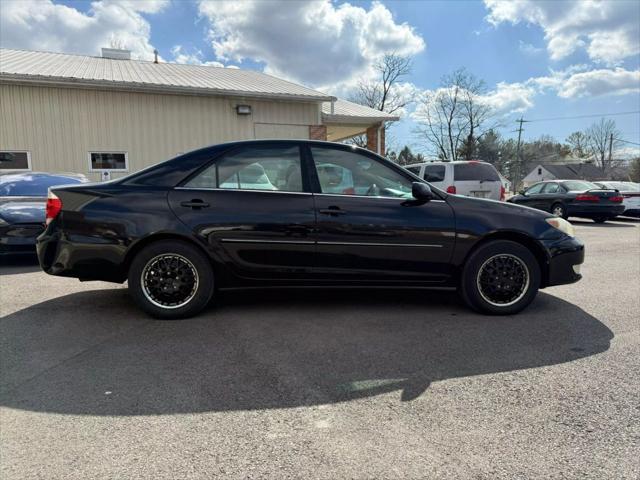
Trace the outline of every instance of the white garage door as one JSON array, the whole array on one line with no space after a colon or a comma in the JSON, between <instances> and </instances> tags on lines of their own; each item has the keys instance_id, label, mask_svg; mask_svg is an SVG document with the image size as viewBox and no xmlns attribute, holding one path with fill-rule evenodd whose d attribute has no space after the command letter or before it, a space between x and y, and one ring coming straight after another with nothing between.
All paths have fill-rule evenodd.
<instances>
[{"instance_id":1,"label":"white garage door","mask_svg":"<svg viewBox=\"0 0 640 480\"><path fill-rule=\"evenodd\" d=\"M265 123L254 123L254 134L256 139L309 139L309 127L305 125L270 124Z\"/></svg>"}]
</instances>

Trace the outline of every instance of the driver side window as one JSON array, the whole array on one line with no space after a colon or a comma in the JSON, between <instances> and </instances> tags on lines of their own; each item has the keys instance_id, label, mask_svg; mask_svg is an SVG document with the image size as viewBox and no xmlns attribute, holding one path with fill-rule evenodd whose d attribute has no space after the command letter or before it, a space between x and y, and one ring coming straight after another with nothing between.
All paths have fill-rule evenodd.
<instances>
[{"instance_id":1,"label":"driver side window","mask_svg":"<svg viewBox=\"0 0 640 480\"><path fill-rule=\"evenodd\" d=\"M353 152L327 148L311 147L312 154L322 193L344 195L412 198L412 182L399 173L379 162L366 156Z\"/></svg>"},{"instance_id":2,"label":"driver side window","mask_svg":"<svg viewBox=\"0 0 640 480\"><path fill-rule=\"evenodd\" d=\"M529 195L536 194L540 193L545 184L543 183L539 183L534 185L527 190L526 189L525 195Z\"/></svg>"}]
</instances>

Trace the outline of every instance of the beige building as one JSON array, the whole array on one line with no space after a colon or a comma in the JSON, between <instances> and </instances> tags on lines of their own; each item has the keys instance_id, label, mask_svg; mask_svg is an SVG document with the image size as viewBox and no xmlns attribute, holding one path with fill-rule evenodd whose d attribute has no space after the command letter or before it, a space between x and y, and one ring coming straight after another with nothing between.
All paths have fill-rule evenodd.
<instances>
[{"instance_id":1,"label":"beige building","mask_svg":"<svg viewBox=\"0 0 640 480\"><path fill-rule=\"evenodd\" d=\"M110 176L115 178L197 148L227 141L268 138L313 139L340 141L366 133L368 148L384 154L384 121L398 119L382 112L348 102L312 89L258 72L236 69L130 60L128 51L104 49L101 57L0 49L0 171L15 170L83 173L96 180Z\"/></svg>"}]
</instances>

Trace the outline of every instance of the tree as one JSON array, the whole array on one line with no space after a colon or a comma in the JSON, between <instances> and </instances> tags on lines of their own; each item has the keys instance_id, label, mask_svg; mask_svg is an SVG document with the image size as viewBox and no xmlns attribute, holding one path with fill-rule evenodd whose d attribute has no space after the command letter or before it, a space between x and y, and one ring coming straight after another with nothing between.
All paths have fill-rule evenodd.
<instances>
[{"instance_id":1,"label":"tree","mask_svg":"<svg viewBox=\"0 0 640 480\"><path fill-rule=\"evenodd\" d=\"M577 131L572 133L567 137L565 141L569 146L572 154L579 158L586 158L590 156L589 147L589 140L588 136L583 132Z\"/></svg>"},{"instance_id":2,"label":"tree","mask_svg":"<svg viewBox=\"0 0 640 480\"><path fill-rule=\"evenodd\" d=\"M632 159L629 164L629 174L632 182L640 182L640 157L635 157L637 158Z\"/></svg>"},{"instance_id":3,"label":"tree","mask_svg":"<svg viewBox=\"0 0 640 480\"><path fill-rule=\"evenodd\" d=\"M599 122L593 123L585 132L588 138L588 145L590 152L593 156L596 164L602 171L603 173L607 173L613 167L617 165L618 161L614 159L611 153L619 146L621 134L617 128L614 120L601 118Z\"/></svg>"},{"instance_id":4,"label":"tree","mask_svg":"<svg viewBox=\"0 0 640 480\"><path fill-rule=\"evenodd\" d=\"M374 79L363 79L359 81L355 93L349 97L349 101L391 114L397 113L413 101L411 93L399 87L401 78L411 73L412 67L412 62L410 58L394 54L386 54L374 64L374 70L376 75ZM352 143L362 147L366 147L366 135L359 135L351 139ZM385 127L386 128L393 122L386 122Z\"/></svg>"},{"instance_id":5,"label":"tree","mask_svg":"<svg viewBox=\"0 0 640 480\"><path fill-rule=\"evenodd\" d=\"M420 102L417 112L419 126L413 131L438 158L447 161L454 161L460 159L472 159L477 153L478 139L490 128L486 126L493 113L489 104L483 101L482 95L486 92L484 82L462 68L442 78L441 85L437 90L424 93Z\"/></svg>"}]
</instances>

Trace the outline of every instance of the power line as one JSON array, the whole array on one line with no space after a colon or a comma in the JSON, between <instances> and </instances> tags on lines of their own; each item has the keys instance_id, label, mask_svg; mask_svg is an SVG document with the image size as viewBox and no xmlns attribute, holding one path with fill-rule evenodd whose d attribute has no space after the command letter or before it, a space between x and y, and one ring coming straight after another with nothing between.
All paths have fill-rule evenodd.
<instances>
[{"instance_id":1,"label":"power line","mask_svg":"<svg viewBox=\"0 0 640 480\"><path fill-rule=\"evenodd\" d=\"M626 143L634 145L640 146L640 143L630 141L619 139L616 140L616 141L624 143Z\"/></svg>"},{"instance_id":2,"label":"power line","mask_svg":"<svg viewBox=\"0 0 640 480\"><path fill-rule=\"evenodd\" d=\"M572 116L560 117L554 117L538 119L528 120L528 122L553 121L554 120L568 120L584 118L588 118L610 116L614 116L636 114L640 114L640 110L638 111L632 111L611 113L593 114Z\"/></svg>"}]
</instances>

